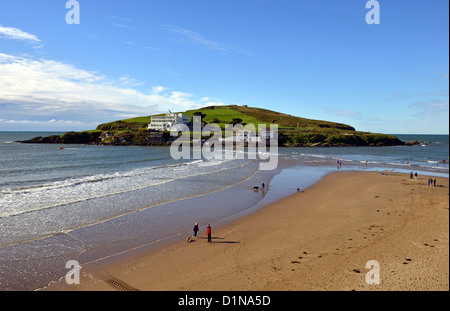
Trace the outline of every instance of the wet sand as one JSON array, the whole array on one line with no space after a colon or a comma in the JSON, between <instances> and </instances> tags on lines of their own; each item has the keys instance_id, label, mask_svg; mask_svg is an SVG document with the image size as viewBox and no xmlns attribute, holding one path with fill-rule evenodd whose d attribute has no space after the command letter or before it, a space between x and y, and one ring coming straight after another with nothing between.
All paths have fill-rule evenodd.
<instances>
[{"instance_id":1,"label":"wet sand","mask_svg":"<svg viewBox=\"0 0 450 311\"><path fill-rule=\"evenodd\" d=\"M67 285L63 282L52 284L47 290L73 290L90 291L125 290L165 291L323 291L378 290L382 291L449 290L449 178L437 178L437 187L428 187L426 175L412 180L406 174L395 174L383 175L378 172L337 172L325 176L320 182L305 190L271 204L228 225L212 229L212 243L207 243L206 232L200 232L198 238L190 242L183 240L118 262L97 266L83 267L80 285ZM373 272L372 267L366 268L366 263L372 260L379 262L380 284L367 284L366 279L367 272Z\"/></svg>"}]
</instances>

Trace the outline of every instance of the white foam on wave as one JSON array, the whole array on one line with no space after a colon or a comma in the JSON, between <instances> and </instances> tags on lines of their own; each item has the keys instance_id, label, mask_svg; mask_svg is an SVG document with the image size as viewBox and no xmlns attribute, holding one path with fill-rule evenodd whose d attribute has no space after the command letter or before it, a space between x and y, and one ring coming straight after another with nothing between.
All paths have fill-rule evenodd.
<instances>
[{"instance_id":1,"label":"white foam on wave","mask_svg":"<svg viewBox=\"0 0 450 311\"><path fill-rule=\"evenodd\" d=\"M130 171L96 175L78 178L74 178L38 186L22 187L4 189L0 190L0 217L9 217L55 207L129 192L143 189L181 179L200 175L214 173L239 167L242 163L237 163L234 165L227 165L228 161L207 161L199 160L186 163L180 163L147 168L141 168Z\"/></svg>"}]
</instances>

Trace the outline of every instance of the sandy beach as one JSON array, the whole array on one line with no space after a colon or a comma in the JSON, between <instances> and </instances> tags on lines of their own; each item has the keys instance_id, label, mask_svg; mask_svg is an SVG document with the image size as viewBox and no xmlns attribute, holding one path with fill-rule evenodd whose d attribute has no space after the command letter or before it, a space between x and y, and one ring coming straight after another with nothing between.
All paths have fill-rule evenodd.
<instances>
[{"instance_id":1,"label":"sandy beach","mask_svg":"<svg viewBox=\"0 0 450 311\"><path fill-rule=\"evenodd\" d=\"M217 228L212 224L212 243L207 243L206 232L200 230L199 237L190 242L183 240L127 259L101 266L83 267L80 285L66 285L63 281L51 285L48 290L104 291L115 290L168 291L388 291L449 291L449 178L437 178L437 187L428 187L426 175L412 180L408 175L396 173L385 175L375 172L338 172L328 175L315 185L276 202L230 224ZM366 263L373 260L379 263L379 284L367 284L365 275L374 271L372 266L366 267Z\"/></svg>"}]
</instances>

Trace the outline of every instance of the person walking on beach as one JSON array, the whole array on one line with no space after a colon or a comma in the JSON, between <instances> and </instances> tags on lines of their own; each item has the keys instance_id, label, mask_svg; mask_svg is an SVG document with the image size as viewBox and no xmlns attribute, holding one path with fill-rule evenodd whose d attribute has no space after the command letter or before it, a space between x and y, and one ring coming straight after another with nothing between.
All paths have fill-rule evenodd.
<instances>
[{"instance_id":1,"label":"person walking on beach","mask_svg":"<svg viewBox=\"0 0 450 311\"><path fill-rule=\"evenodd\" d=\"M261 186L262 190L266 189L265 188L265 184L264 181L262 181Z\"/></svg>"},{"instance_id":2,"label":"person walking on beach","mask_svg":"<svg viewBox=\"0 0 450 311\"><path fill-rule=\"evenodd\" d=\"M199 230L198 223L195 223L194 227L193 228L193 233L194 231L193 237L197 238L197 234Z\"/></svg>"},{"instance_id":3,"label":"person walking on beach","mask_svg":"<svg viewBox=\"0 0 450 311\"><path fill-rule=\"evenodd\" d=\"M207 228L207 233L208 239L207 241L208 243L212 241L211 234L211 227L208 223Z\"/></svg>"}]
</instances>

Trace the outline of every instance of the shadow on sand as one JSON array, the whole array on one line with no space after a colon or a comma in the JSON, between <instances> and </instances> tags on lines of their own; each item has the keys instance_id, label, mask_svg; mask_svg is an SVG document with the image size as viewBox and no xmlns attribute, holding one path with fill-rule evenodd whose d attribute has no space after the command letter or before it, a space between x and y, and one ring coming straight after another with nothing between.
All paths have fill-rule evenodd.
<instances>
[{"instance_id":1,"label":"shadow on sand","mask_svg":"<svg viewBox=\"0 0 450 311\"><path fill-rule=\"evenodd\" d=\"M219 243L232 244L236 244L241 242L238 241L222 241L225 239L221 237L212 237L212 242L210 243ZM198 239L208 240L207 239L207 237L198 237Z\"/></svg>"}]
</instances>

